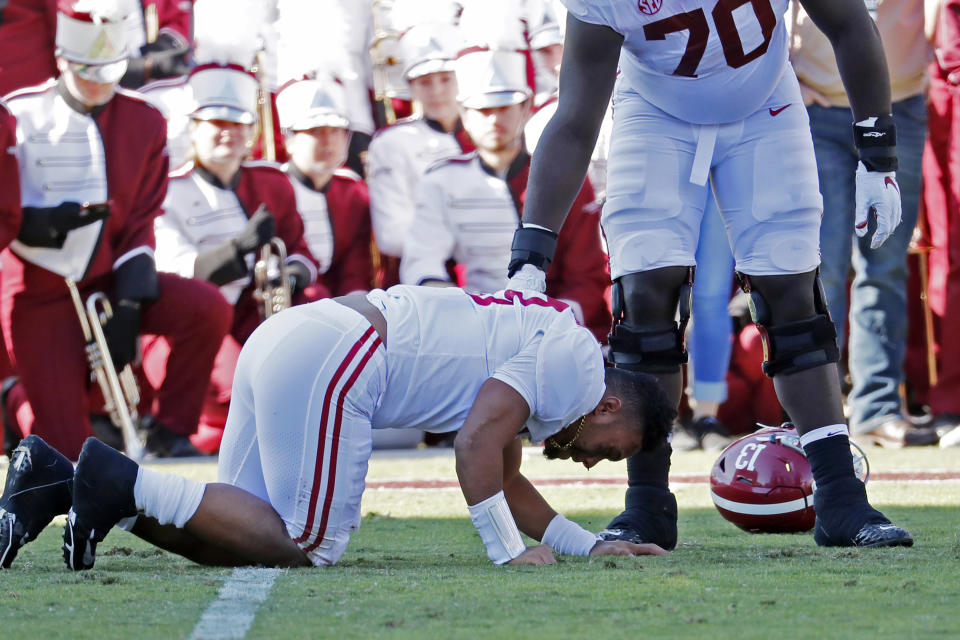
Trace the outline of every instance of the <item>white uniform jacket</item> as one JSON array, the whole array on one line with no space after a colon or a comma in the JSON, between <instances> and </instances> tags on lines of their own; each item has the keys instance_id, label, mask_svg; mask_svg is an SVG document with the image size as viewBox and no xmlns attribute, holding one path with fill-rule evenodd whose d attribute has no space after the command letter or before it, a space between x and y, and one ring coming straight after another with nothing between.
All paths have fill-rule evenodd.
<instances>
[{"instance_id":1,"label":"white uniform jacket","mask_svg":"<svg viewBox=\"0 0 960 640\"><path fill-rule=\"evenodd\" d=\"M455 134L444 132L437 123L418 117L412 117L398 122L376 134L370 144L367 157L367 182L370 195L373 232L379 249L385 254L398 257L402 255L404 239L414 214L416 191L421 178L429 166L442 159L461 154L464 150Z\"/></svg>"}]
</instances>

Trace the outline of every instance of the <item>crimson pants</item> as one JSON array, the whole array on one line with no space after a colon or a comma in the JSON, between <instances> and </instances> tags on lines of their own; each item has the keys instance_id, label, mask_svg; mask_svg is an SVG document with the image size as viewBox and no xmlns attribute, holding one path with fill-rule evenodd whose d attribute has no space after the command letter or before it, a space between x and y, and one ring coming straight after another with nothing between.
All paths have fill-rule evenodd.
<instances>
[{"instance_id":1,"label":"crimson pants","mask_svg":"<svg viewBox=\"0 0 960 640\"><path fill-rule=\"evenodd\" d=\"M934 64L929 91L928 116L929 135L923 158L924 191L923 195L924 209L932 247L929 257L929 280L928 297L934 315L939 371L938 384L930 390L929 401L932 413L960 413L960 338L956 329L956 320L960 315L960 87L952 85L939 77L939 71Z\"/></svg>"},{"instance_id":2,"label":"crimson pants","mask_svg":"<svg viewBox=\"0 0 960 640\"><path fill-rule=\"evenodd\" d=\"M73 305L65 289L63 296L39 301L17 296L3 301L3 333L14 364L20 377L20 389L11 390L7 404L8 416L14 413L23 436L34 432L71 459L77 459L84 439L90 435L89 369L84 350L85 343ZM217 348L231 325L232 310L215 287L205 282L187 279L172 274L160 273L160 298L143 307L140 331L147 336L162 336L171 346L161 368L155 361L153 369L145 362L149 378L159 381L151 408L156 420L175 433L186 435L195 432ZM84 299L98 288L90 287L80 292Z\"/></svg>"}]
</instances>

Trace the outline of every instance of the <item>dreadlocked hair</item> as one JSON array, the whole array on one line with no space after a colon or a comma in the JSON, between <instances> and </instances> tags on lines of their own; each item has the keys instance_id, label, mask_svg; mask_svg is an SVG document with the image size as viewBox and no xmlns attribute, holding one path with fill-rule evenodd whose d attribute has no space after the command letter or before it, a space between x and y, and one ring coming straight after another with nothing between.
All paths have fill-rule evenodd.
<instances>
[{"instance_id":1,"label":"dreadlocked hair","mask_svg":"<svg viewBox=\"0 0 960 640\"><path fill-rule=\"evenodd\" d=\"M621 399L627 418L643 434L641 451L650 451L665 443L677 415L677 411L656 379L647 374L616 368L606 368L605 373L605 381L608 391Z\"/></svg>"}]
</instances>

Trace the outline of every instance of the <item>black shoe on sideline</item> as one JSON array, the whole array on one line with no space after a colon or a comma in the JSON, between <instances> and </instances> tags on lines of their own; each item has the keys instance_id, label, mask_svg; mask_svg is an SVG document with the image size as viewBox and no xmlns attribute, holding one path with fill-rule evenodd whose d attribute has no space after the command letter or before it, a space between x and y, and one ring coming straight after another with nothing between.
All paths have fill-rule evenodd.
<instances>
[{"instance_id":1,"label":"black shoe on sideline","mask_svg":"<svg viewBox=\"0 0 960 640\"><path fill-rule=\"evenodd\" d=\"M204 454L194 447L187 436L177 434L158 422L151 416L146 416L142 422L142 429L145 435L144 439L146 456L154 458L174 458L204 456Z\"/></svg>"}]
</instances>

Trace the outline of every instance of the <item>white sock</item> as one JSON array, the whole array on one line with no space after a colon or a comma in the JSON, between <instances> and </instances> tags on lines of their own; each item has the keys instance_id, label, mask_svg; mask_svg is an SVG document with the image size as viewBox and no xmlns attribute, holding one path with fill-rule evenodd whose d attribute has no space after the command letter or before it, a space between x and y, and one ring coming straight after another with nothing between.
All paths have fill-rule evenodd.
<instances>
[{"instance_id":1,"label":"white sock","mask_svg":"<svg viewBox=\"0 0 960 640\"><path fill-rule=\"evenodd\" d=\"M840 436L849 437L849 431L846 424L834 424L814 429L800 436L801 446L806 447L814 442L836 436Z\"/></svg>"},{"instance_id":2,"label":"white sock","mask_svg":"<svg viewBox=\"0 0 960 640\"><path fill-rule=\"evenodd\" d=\"M157 519L160 524L172 524L181 529L198 509L205 490L205 483L189 480L180 476L150 470L140 465L134 489L135 506L146 515Z\"/></svg>"}]
</instances>

